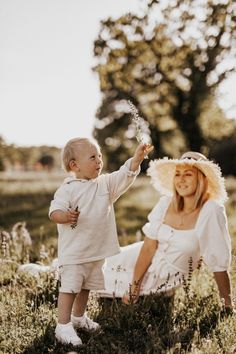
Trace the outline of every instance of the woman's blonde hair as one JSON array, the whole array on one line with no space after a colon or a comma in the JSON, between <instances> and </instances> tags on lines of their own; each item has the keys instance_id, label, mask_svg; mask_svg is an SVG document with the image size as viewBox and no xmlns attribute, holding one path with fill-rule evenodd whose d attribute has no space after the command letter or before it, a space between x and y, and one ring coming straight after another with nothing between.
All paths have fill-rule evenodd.
<instances>
[{"instance_id":1,"label":"woman's blonde hair","mask_svg":"<svg viewBox=\"0 0 236 354\"><path fill-rule=\"evenodd\" d=\"M61 157L62 159L62 166L65 171L69 172L71 171L70 167L70 163L72 160L76 160L76 157L82 146L86 144L89 144L98 146L97 142L95 140L87 138L83 138L79 137L78 138L74 138L68 141L64 148L63 148Z\"/></svg>"},{"instance_id":2,"label":"woman's blonde hair","mask_svg":"<svg viewBox=\"0 0 236 354\"><path fill-rule=\"evenodd\" d=\"M197 171L197 186L195 194L194 203L193 208L194 206L194 209L200 208L205 203L208 198L208 194L207 192L208 186L208 182L207 178L198 168L194 167ZM175 187L173 189L174 191L172 200L172 204L175 210L179 212L179 211L183 210L184 206L184 201L183 197L180 196Z\"/></svg>"}]
</instances>

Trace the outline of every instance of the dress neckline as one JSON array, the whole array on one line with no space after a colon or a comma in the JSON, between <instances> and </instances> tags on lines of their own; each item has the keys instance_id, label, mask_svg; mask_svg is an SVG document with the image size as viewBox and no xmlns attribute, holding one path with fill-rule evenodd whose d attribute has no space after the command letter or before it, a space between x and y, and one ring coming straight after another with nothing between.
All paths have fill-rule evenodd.
<instances>
[{"instance_id":1,"label":"dress neckline","mask_svg":"<svg viewBox=\"0 0 236 354\"><path fill-rule=\"evenodd\" d=\"M195 230L197 222L196 223L194 228L188 229L178 229L167 224L163 222L162 223L163 226L167 226L169 228L174 230L175 231L184 232L182 231L187 232L191 232L189 231L193 232Z\"/></svg>"},{"instance_id":2,"label":"dress neckline","mask_svg":"<svg viewBox=\"0 0 236 354\"><path fill-rule=\"evenodd\" d=\"M194 228L188 229L178 229L174 227L170 226L172 225L167 224L164 222L166 214L171 202L171 198L170 198L164 210L162 217L162 224L167 226L176 231L189 231L187 232L193 231L195 230L199 221L200 217L201 214L206 204L208 203L209 199L204 203L199 212L196 222L194 226Z\"/></svg>"}]
</instances>

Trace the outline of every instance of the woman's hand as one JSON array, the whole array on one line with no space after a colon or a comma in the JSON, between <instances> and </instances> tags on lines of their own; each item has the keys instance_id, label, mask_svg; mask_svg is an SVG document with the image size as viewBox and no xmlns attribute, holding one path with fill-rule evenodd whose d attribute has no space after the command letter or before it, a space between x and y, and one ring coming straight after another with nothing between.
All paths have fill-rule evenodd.
<instances>
[{"instance_id":1,"label":"woman's hand","mask_svg":"<svg viewBox=\"0 0 236 354\"><path fill-rule=\"evenodd\" d=\"M138 301L140 290L140 282L135 282L131 284L129 291L128 291L124 294L122 298L122 302L128 305L129 304L136 303Z\"/></svg>"},{"instance_id":2,"label":"woman's hand","mask_svg":"<svg viewBox=\"0 0 236 354\"><path fill-rule=\"evenodd\" d=\"M236 309L232 306L222 306L221 312L221 316L222 318L234 315L235 317L236 313Z\"/></svg>"},{"instance_id":3,"label":"woman's hand","mask_svg":"<svg viewBox=\"0 0 236 354\"><path fill-rule=\"evenodd\" d=\"M233 309L234 307L234 305L232 299L231 285L229 273L226 271L223 271L219 272L214 272L214 276L218 287L219 293L221 300L222 304L222 308L226 308Z\"/></svg>"}]
</instances>

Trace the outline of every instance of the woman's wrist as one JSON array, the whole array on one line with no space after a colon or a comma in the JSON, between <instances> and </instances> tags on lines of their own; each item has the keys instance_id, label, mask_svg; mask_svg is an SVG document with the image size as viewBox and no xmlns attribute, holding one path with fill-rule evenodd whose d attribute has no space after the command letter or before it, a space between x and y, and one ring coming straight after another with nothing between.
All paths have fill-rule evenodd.
<instances>
[{"instance_id":1,"label":"woman's wrist","mask_svg":"<svg viewBox=\"0 0 236 354\"><path fill-rule=\"evenodd\" d=\"M130 293L131 297L138 297L140 289L141 282L139 281L133 281L130 287Z\"/></svg>"},{"instance_id":2,"label":"woman's wrist","mask_svg":"<svg viewBox=\"0 0 236 354\"><path fill-rule=\"evenodd\" d=\"M223 308L228 309L234 309L234 305L232 304L227 304L229 305L224 305Z\"/></svg>"},{"instance_id":3,"label":"woman's wrist","mask_svg":"<svg viewBox=\"0 0 236 354\"><path fill-rule=\"evenodd\" d=\"M224 309L228 308L228 309L232 308L232 309L234 308L234 304L232 300L232 296L226 296L228 297L224 298L222 296L221 301L222 308L226 308Z\"/></svg>"},{"instance_id":4,"label":"woman's wrist","mask_svg":"<svg viewBox=\"0 0 236 354\"><path fill-rule=\"evenodd\" d=\"M138 299L139 295L140 287L141 282L139 282L133 281L129 286L129 290L127 291L126 292L122 298L122 301L126 304L136 303Z\"/></svg>"}]
</instances>

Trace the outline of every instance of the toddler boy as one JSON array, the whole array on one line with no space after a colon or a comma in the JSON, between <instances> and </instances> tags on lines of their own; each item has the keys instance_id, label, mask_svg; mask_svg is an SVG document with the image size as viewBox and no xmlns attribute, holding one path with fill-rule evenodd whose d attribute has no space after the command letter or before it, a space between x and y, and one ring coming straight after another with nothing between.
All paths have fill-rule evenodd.
<instances>
[{"instance_id":1,"label":"toddler boy","mask_svg":"<svg viewBox=\"0 0 236 354\"><path fill-rule=\"evenodd\" d=\"M95 330L99 328L99 324L91 320L85 313L87 303L90 290L99 290L104 289L104 282L102 268L105 258L120 252L117 235L113 203L131 186L140 170L140 165L146 154L153 149L147 144L139 144L132 158L126 161L124 165L117 171L107 174L100 175L103 167L102 155L99 147L95 141L85 138L76 138L70 140L63 149L62 158L64 167L67 172L72 172L74 176L68 177L58 189L55 194L50 206L49 213L50 219L58 224L58 258L60 279L61 285L59 290L58 305L58 323L55 330L55 336L60 343L69 343L80 346L82 342L73 327L83 328L89 330Z\"/></svg>"}]
</instances>

